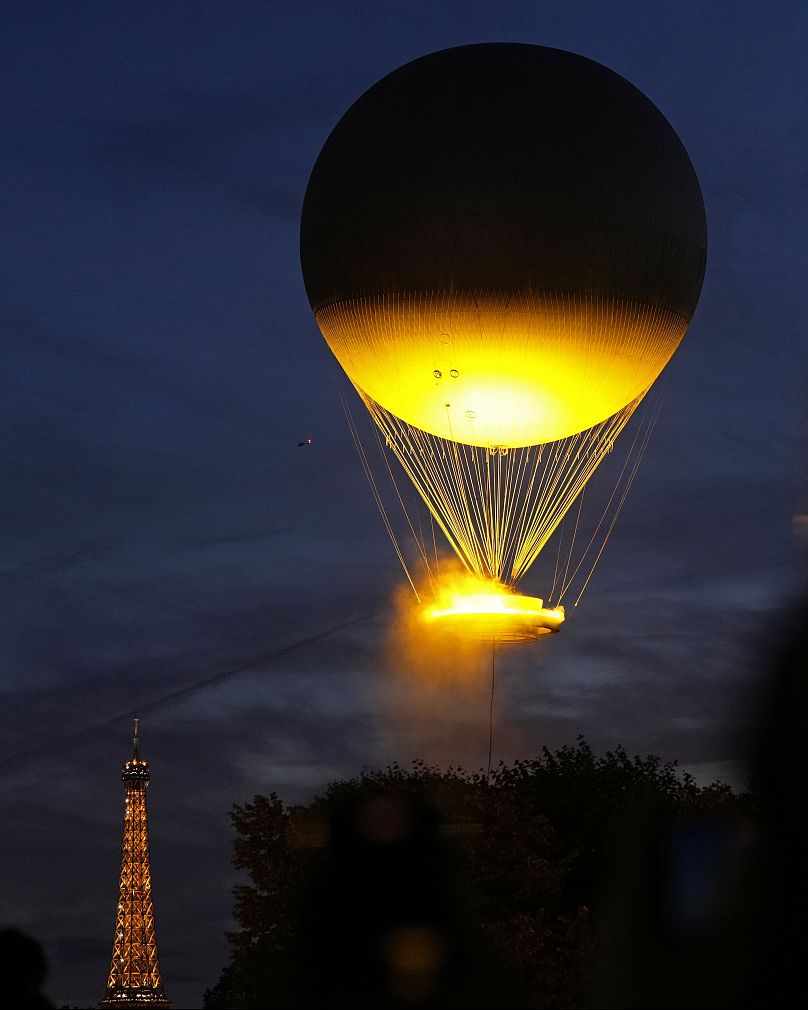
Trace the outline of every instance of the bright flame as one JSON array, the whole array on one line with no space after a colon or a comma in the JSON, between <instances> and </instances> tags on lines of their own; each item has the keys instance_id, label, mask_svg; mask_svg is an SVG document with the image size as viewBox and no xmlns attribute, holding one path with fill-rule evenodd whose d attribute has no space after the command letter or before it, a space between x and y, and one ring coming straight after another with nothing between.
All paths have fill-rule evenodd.
<instances>
[{"instance_id":1,"label":"bright flame","mask_svg":"<svg viewBox=\"0 0 808 1010\"><path fill-rule=\"evenodd\" d=\"M499 583L467 575L443 584L432 603L422 608L423 621L438 624L449 631L479 640L504 641L530 641L542 635L557 631L565 618L564 607L545 608L542 598L523 596Z\"/></svg>"}]
</instances>

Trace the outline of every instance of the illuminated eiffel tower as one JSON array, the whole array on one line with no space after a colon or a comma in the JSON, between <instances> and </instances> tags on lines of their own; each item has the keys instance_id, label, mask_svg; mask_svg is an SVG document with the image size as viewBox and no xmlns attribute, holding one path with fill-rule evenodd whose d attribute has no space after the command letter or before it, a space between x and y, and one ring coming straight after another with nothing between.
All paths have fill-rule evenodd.
<instances>
[{"instance_id":1,"label":"illuminated eiffel tower","mask_svg":"<svg viewBox=\"0 0 808 1010\"><path fill-rule=\"evenodd\" d=\"M105 998L99 1001L99 1006L124 1008L145 1007L169 1008L171 1004L164 995L160 973L151 889L146 793L150 777L148 762L140 758L138 752L138 720L135 718L133 757L124 764L122 777L125 791L124 819L119 894L115 932Z\"/></svg>"}]
</instances>

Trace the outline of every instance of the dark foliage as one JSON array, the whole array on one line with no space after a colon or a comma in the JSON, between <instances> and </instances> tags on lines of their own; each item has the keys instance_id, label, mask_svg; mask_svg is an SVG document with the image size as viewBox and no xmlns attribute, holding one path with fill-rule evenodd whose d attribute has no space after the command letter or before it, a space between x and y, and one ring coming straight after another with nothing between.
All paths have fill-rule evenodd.
<instances>
[{"instance_id":1,"label":"dark foliage","mask_svg":"<svg viewBox=\"0 0 808 1010\"><path fill-rule=\"evenodd\" d=\"M322 969L334 974L334 952L349 949L312 930L311 918L323 918L311 898L331 872L329 902L350 902L350 882L333 886L337 863L329 863L329 827L340 810L359 810L376 796L398 797L438 812L440 845L447 859L440 863L452 911L442 927L451 931L465 987L456 980L445 992L421 999L389 999L385 1005L447 1006L478 1005L581 1007L591 990L595 954L610 923L603 904L608 882L642 823L686 824L694 819L737 819L751 802L720 783L703 789L688 775L654 757L630 757L622 748L599 756L581 739L576 745L497 769L490 777L452 768L442 771L416 761L410 770L396 765L331 785L313 803L288 810L275 794L235 806L231 815L236 830L235 865L249 874L250 882L235 889L237 930L230 935L231 961L204 1000L207 1007L275 1007L364 1005L358 995L315 997L307 983ZM329 907L324 914L330 924L339 923L340 910ZM358 962L355 973L368 970Z\"/></svg>"}]
</instances>

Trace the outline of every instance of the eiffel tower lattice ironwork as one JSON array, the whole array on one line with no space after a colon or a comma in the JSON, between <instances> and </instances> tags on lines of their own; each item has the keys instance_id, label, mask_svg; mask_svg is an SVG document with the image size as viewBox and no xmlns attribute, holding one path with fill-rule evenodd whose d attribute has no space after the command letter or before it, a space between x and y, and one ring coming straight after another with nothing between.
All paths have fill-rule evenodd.
<instances>
[{"instance_id":1,"label":"eiffel tower lattice ironwork","mask_svg":"<svg viewBox=\"0 0 808 1010\"><path fill-rule=\"evenodd\" d=\"M159 964L151 886L146 794L150 778L148 762L138 756L138 722L136 718L134 730L134 746L132 758L125 763L122 776L125 792L124 819L119 894L115 932L105 997L97 1004L102 1007L151 1007L168 1008L172 1006L164 994Z\"/></svg>"}]
</instances>

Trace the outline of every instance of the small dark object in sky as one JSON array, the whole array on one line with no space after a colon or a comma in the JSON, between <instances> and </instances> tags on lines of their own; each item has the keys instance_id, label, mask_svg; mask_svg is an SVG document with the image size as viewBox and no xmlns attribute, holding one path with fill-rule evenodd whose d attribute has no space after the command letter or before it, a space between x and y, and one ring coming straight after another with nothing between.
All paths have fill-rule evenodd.
<instances>
[{"instance_id":1,"label":"small dark object in sky","mask_svg":"<svg viewBox=\"0 0 808 1010\"><path fill-rule=\"evenodd\" d=\"M313 444L313 440L312 438L308 438L298 443L298 447L308 446Z\"/></svg>"}]
</instances>

